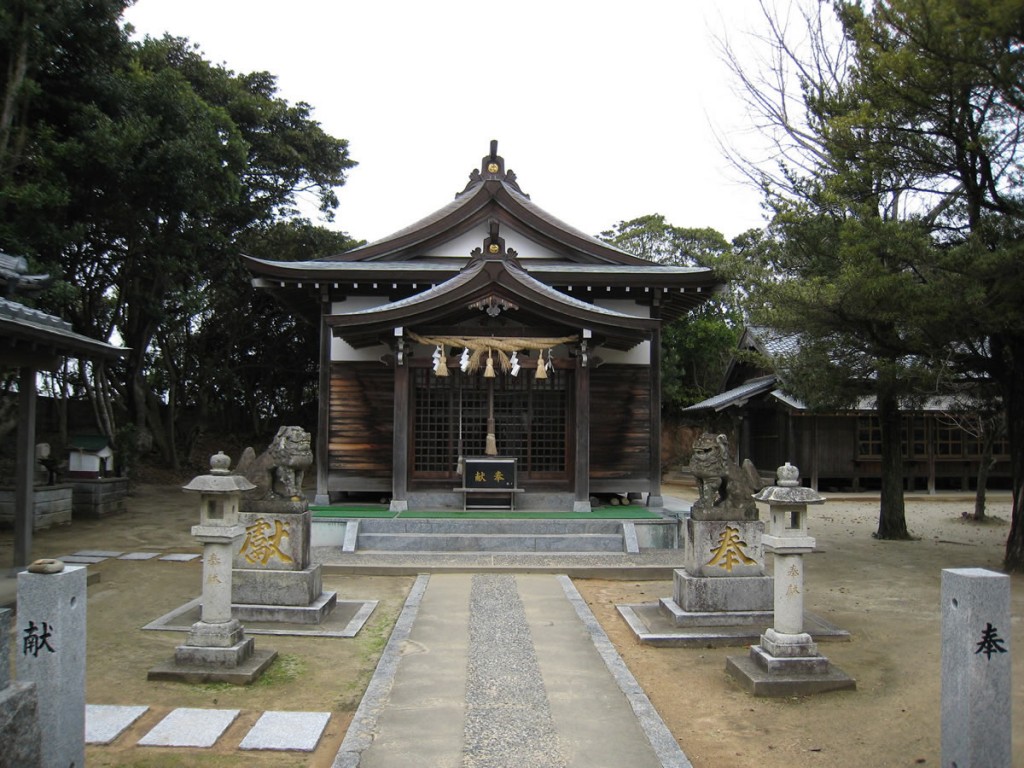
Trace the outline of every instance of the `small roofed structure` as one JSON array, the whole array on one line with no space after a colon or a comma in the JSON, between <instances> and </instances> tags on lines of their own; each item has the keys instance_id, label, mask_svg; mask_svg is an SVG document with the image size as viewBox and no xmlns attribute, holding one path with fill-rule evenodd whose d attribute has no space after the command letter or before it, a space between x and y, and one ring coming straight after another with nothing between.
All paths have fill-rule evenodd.
<instances>
[{"instance_id":1,"label":"small roofed structure","mask_svg":"<svg viewBox=\"0 0 1024 768\"><path fill-rule=\"evenodd\" d=\"M454 201L396 233L337 256L298 262L246 259L256 286L266 289L321 327L320 409L317 433L317 500L322 503L344 493L371 492L390 495L393 509L439 505L458 506L464 457L499 456L515 459L517 482L523 493L516 507L567 505L589 511L591 493L647 493L649 505L660 506L660 337L662 325L701 305L721 286L721 280L707 268L655 265L577 230L538 207L523 190L493 143Z\"/></svg>"},{"instance_id":2,"label":"small roofed structure","mask_svg":"<svg viewBox=\"0 0 1024 768\"><path fill-rule=\"evenodd\" d=\"M112 475L114 470L114 456L113 447L109 438L103 435L78 435L69 437L68 476L72 478L95 479Z\"/></svg>"},{"instance_id":3,"label":"small roofed structure","mask_svg":"<svg viewBox=\"0 0 1024 768\"><path fill-rule=\"evenodd\" d=\"M13 566L18 567L30 562L31 552L35 457L36 376L40 370L56 370L65 357L99 360L117 359L128 350L74 332L70 324L57 317L19 303L14 297L39 291L50 281L47 275L29 275L26 259L0 253L0 291L6 295L0 299L0 367L19 369L19 418L16 451L14 537Z\"/></svg>"}]
</instances>

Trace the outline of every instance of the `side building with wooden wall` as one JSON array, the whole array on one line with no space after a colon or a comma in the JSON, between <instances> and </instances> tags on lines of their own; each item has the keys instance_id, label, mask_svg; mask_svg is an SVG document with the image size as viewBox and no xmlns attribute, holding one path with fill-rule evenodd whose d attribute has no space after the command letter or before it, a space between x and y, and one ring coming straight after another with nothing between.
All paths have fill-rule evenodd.
<instances>
[{"instance_id":1,"label":"side building with wooden wall","mask_svg":"<svg viewBox=\"0 0 1024 768\"><path fill-rule=\"evenodd\" d=\"M881 429L872 398L863 398L844 412L814 412L786 392L772 371L745 362L748 358L739 354L729 369L720 394L682 410L684 416L711 429L729 432L739 460L750 459L764 476L788 460L800 467L808 484L818 490L874 490L881 486ZM977 421L976 414L966 413L948 398L934 397L908 408L903 418L904 483L910 491L973 490L983 461L991 467L988 477L993 487L1004 487L1009 478L1008 446L1005 439L996 439L986 451L986 435L969 427ZM737 348L742 352L756 352L764 359L795 352L796 337L781 336L761 327L746 328Z\"/></svg>"}]
</instances>

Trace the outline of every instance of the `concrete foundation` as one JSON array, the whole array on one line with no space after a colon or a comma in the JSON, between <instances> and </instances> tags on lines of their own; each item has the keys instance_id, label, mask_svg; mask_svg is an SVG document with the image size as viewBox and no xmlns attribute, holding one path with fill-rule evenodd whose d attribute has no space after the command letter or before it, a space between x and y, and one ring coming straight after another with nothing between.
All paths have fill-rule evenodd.
<instances>
[{"instance_id":1,"label":"concrete foundation","mask_svg":"<svg viewBox=\"0 0 1024 768\"><path fill-rule=\"evenodd\" d=\"M69 484L35 486L33 493L34 512L33 523L33 530L45 529L56 525L67 524L72 521L73 497L73 487ZM15 492L13 488L0 489L0 527L14 527L14 506Z\"/></svg>"},{"instance_id":2,"label":"concrete foundation","mask_svg":"<svg viewBox=\"0 0 1024 768\"><path fill-rule=\"evenodd\" d=\"M69 483L73 489L73 504L72 509L73 517L77 519L94 519L124 512L128 493L128 478L100 478L98 479L75 479Z\"/></svg>"},{"instance_id":3,"label":"concrete foundation","mask_svg":"<svg viewBox=\"0 0 1024 768\"><path fill-rule=\"evenodd\" d=\"M245 604L289 606L305 606L319 599L322 593L322 566L318 564L302 570L260 570L235 568L232 573L232 602L234 606Z\"/></svg>"}]
</instances>

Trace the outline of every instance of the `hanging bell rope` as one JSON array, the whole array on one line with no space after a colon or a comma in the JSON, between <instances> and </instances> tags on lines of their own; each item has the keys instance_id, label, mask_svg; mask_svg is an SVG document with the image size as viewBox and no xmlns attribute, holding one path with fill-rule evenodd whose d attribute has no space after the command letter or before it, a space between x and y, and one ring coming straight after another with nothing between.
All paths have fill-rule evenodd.
<instances>
[{"instance_id":1,"label":"hanging bell rope","mask_svg":"<svg viewBox=\"0 0 1024 768\"><path fill-rule=\"evenodd\" d=\"M464 348L459 364L464 373L473 373L478 371L485 353L492 368L491 353L497 356L499 364L503 372L508 373L513 366L510 356L518 351L535 350L541 352L538 356L537 378L546 378L546 373L541 376L540 371L544 365L542 350L549 350L548 363L550 365L550 350L557 345L579 342L579 335L544 338L469 336L421 336L408 330L405 336L418 343L442 348L448 347ZM438 363L438 376L442 374Z\"/></svg>"}]
</instances>

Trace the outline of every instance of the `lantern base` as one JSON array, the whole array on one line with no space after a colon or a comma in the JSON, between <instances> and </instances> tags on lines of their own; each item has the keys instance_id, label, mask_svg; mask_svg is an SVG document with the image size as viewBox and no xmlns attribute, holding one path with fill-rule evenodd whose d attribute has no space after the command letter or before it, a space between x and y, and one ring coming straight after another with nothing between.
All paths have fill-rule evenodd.
<instances>
[{"instance_id":1,"label":"lantern base","mask_svg":"<svg viewBox=\"0 0 1024 768\"><path fill-rule=\"evenodd\" d=\"M147 680L184 682L190 684L220 682L236 685L248 685L258 679L269 667L277 657L277 650L252 650L251 654L235 666L221 666L216 663L208 663L203 661L187 662L179 661L177 657L150 669L147 675ZM179 651L187 647L179 645ZM247 639L247 643L252 643L252 639ZM197 649L203 651L213 649Z\"/></svg>"},{"instance_id":2,"label":"lantern base","mask_svg":"<svg viewBox=\"0 0 1024 768\"><path fill-rule=\"evenodd\" d=\"M832 665L827 657L819 655L794 657L777 657L770 654L760 646L754 645L747 656L727 657L726 672L738 682L751 695L763 697L781 697L807 695L831 691L856 689L856 681L840 669Z\"/></svg>"}]
</instances>

